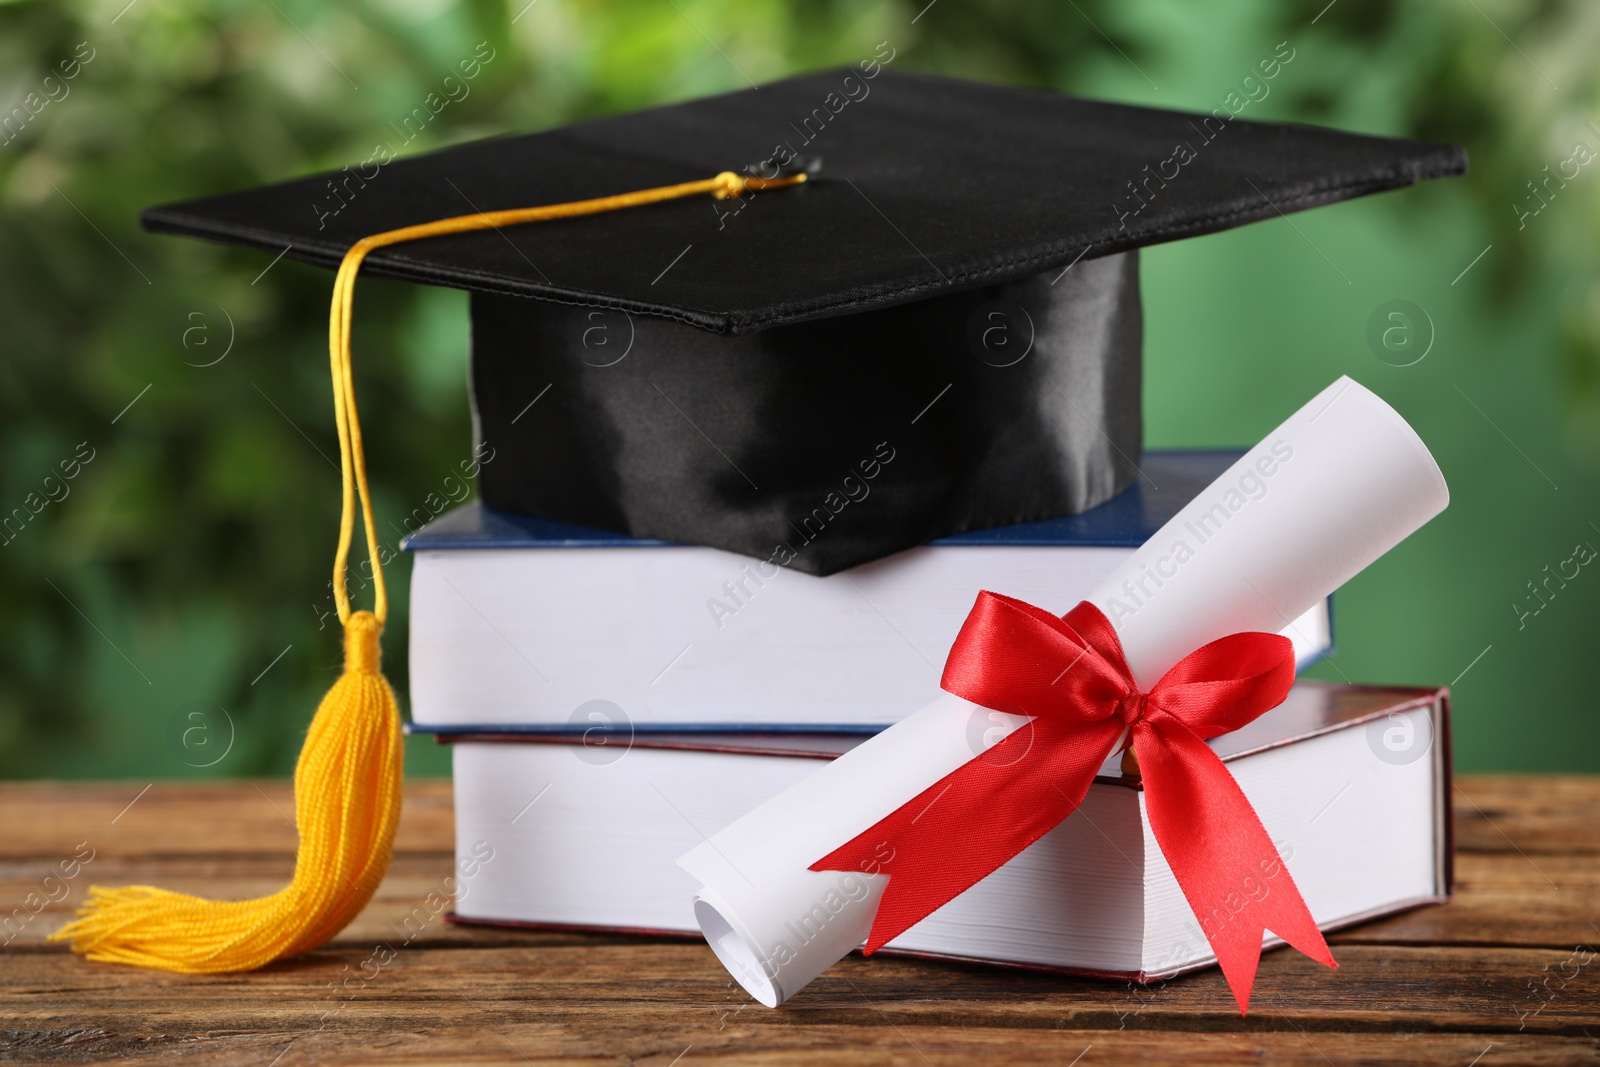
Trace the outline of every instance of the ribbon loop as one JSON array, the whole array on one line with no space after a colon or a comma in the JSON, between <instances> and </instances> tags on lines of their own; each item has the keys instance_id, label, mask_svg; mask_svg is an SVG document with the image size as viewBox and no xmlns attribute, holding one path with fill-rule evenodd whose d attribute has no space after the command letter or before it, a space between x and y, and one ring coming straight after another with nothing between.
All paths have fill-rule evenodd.
<instances>
[{"instance_id":1,"label":"ribbon loop","mask_svg":"<svg viewBox=\"0 0 1600 1067\"><path fill-rule=\"evenodd\" d=\"M814 870L859 870L890 875L864 950L870 954L1017 855L1077 809L1099 769L1128 730L1138 757L1151 829L1220 964L1242 1013L1246 1013L1265 931L1269 930L1315 960L1336 967L1327 944L1248 799L1205 740L1241 727L1282 702L1295 678L1292 644L1280 635L1238 632L1190 652L1146 693L1137 686L1111 622L1087 601L1060 618L1017 599L981 592L952 648L940 683L944 689L985 708L1030 716L1032 735L1024 749L1020 730L960 767L810 867Z\"/></svg>"}]
</instances>

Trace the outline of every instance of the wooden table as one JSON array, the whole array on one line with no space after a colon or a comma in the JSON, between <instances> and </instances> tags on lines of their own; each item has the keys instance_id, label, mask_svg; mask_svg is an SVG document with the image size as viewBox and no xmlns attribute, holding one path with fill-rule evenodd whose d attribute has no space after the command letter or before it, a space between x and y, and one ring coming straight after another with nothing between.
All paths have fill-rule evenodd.
<instances>
[{"instance_id":1,"label":"wooden table","mask_svg":"<svg viewBox=\"0 0 1600 1067\"><path fill-rule=\"evenodd\" d=\"M1457 790L1458 896L1455 901L1342 932L1332 938L1341 967L1331 972L1287 950L1264 957L1250 1017L1241 1020L1217 971L1202 972L1154 988L919 961L848 959L779 1011L760 1008L732 984L703 943L457 927L435 918L405 945L400 921L424 903L451 871L452 823L448 782L411 782L393 866L374 903L330 947L246 976L190 977L90 964L43 940L83 898L89 883L147 882L226 898L272 892L288 878L295 844L289 783L129 784L12 783L0 788L0 904L12 913L0 982L4 1006L0 1061L124 1062L176 1055L186 1062L290 1066L309 1063L813 1064L1115 1063L1141 1057L1178 1062L1548 1064L1600 1061L1600 778L1472 777ZM93 854L73 879L46 882L60 862ZM392 964L364 966L381 942L397 947Z\"/></svg>"}]
</instances>

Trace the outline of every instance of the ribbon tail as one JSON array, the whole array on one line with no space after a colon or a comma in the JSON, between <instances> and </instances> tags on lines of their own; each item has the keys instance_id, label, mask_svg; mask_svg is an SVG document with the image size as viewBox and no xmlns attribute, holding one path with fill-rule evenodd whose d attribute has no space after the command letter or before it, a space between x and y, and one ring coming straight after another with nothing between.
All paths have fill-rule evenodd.
<instances>
[{"instance_id":1,"label":"ribbon tail","mask_svg":"<svg viewBox=\"0 0 1600 1067\"><path fill-rule=\"evenodd\" d=\"M1070 815L1082 801L1097 772L1121 734L1121 721L1079 723L1054 735L1047 723L1036 719L937 782L858 835L809 866L812 871L838 870L890 876L863 951L870 955L1013 858Z\"/></svg>"},{"instance_id":2,"label":"ribbon tail","mask_svg":"<svg viewBox=\"0 0 1600 1067\"><path fill-rule=\"evenodd\" d=\"M1338 967L1317 924L1252 805L1219 757L1188 727L1168 715L1157 724L1142 722L1135 728L1134 743L1143 776L1147 810L1152 831L1220 965L1242 1015L1247 1013L1265 931L1270 931L1307 956L1329 967Z\"/></svg>"}]
</instances>

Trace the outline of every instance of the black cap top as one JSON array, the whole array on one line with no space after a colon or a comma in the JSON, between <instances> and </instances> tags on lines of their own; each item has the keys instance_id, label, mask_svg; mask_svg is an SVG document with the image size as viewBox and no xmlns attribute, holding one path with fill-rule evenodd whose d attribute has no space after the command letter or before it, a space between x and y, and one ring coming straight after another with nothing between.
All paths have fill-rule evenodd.
<instances>
[{"instance_id":1,"label":"black cap top","mask_svg":"<svg viewBox=\"0 0 1600 1067\"><path fill-rule=\"evenodd\" d=\"M1139 459L1141 318L1136 248L1465 171L1461 148L1299 127L1116 105L887 69L887 55L854 68L817 73L719 97L392 161L386 149L342 171L146 211L148 228L223 240L334 267L358 238L454 216L576 201L702 179L730 170L768 177L822 158L809 182L719 201L704 195L606 213L389 245L366 258L364 272L473 291L473 390L486 506L648 538L713 545L821 575L960 531L1081 512L1125 488Z\"/></svg>"},{"instance_id":2,"label":"black cap top","mask_svg":"<svg viewBox=\"0 0 1600 1067\"><path fill-rule=\"evenodd\" d=\"M248 245L333 267L358 237L440 217L582 199L785 162L792 156L821 156L825 166L809 185L751 197L743 206L695 200L559 223L443 238L381 250L368 258L366 271L412 281L670 316L710 330L738 332L928 297L942 290L1015 279L1089 257L1208 232L1466 170L1459 147L1354 135L1324 129L1149 109L879 68L875 77L856 67L805 75L753 89L534 134L488 140L389 163L374 159L346 170L146 211L146 227Z\"/></svg>"}]
</instances>

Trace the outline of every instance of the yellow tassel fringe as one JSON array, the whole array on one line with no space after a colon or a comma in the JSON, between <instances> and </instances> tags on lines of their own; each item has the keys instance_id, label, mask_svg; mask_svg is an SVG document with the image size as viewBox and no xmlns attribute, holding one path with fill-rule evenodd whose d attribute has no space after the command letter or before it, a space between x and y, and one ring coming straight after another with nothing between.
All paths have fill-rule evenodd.
<instances>
[{"instance_id":1,"label":"yellow tassel fringe","mask_svg":"<svg viewBox=\"0 0 1600 1067\"><path fill-rule=\"evenodd\" d=\"M295 770L295 798L300 838L294 879L288 887L264 898L241 901L215 901L143 885L112 889L95 886L78 919L52 935L52 940L72 938L74 949L92 960L189 973L244 971L321 946L354 918L372 897L386 870L400 811L403 747L395 696L379 670L379 624L371 612L356 612L346 625L346 671L320 703Z\"/></svg>"},{"instance_id":2,"label":"yellow tassel fringe","mask_svg":"<svg viewBox=\"0 0 1600 1067\"><path fill-rule=\"evenodd\" d=\"M380 672L380 638L387 606L351 372L350 333L355 280L364 259L373 249L422 238L597 213L707 193L718 199L805 182L805 173L765 179L724 172L713 178L585 201L462 216L377 234L358 241L346 254L336 277L330 314L330 359L343 487L340 534L333 571L334 598L345 629L345 670L318 707L296 766L295 793L299 844L293 881L281 891L255 900L216 901L141 885L113 889L94 886L76 918L49 936L52 941L71 940L73 950L93 960L187 973L246 971L314 949L330 940L363 910L386 873L401 808L403 743L395 694ZM345 577L358 499L374 581L374 611L351 611Z\"/></svg>"}]
</instances>

